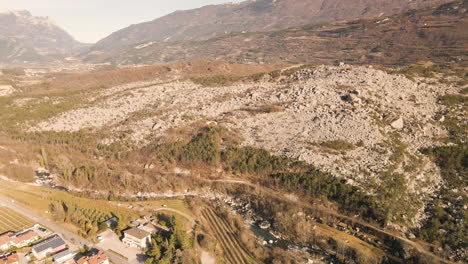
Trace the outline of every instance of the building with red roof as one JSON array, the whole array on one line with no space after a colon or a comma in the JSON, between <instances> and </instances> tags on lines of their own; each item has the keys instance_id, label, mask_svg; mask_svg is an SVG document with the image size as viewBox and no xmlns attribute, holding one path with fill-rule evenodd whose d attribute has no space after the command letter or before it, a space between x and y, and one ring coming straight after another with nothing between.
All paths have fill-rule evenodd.
<instances>
[{"instance_id":1,"label":"building with red roof","mask_svg":"<svg viewBox=\"0 0 468 264\"><path fill-rule=\"evenodd\" d=\"M84 256L83 256L76 261L77 264L109 264L109 259L107 255L103 252L99 250L90 255Z\"/></svg>"},{"instance_id":2,"label":"building with red roof","mask_svg":"<svg viewBox=\"0 0 468 264\"><path fill-rule=\"evenodd\" d=\"M12 253L7 255L1 256L0 257L0 264L19 264L19 258L17 253Z\"/></svg>"}]
</instances>

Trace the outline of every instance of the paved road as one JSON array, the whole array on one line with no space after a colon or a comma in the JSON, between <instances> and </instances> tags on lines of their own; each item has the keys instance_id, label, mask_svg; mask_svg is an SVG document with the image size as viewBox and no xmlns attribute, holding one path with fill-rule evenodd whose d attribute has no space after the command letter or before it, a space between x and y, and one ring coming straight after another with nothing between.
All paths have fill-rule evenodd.
<instances>
[{"instance_id":1,"label":"paved road","mask_svg":"<svg viewBox=\"0 0 468 264\"><path fill-rule=\"evenodd\" d=\"M41 217L27 209L8 199L0 197L0 206L4 206L9 208L23 215L32 219L36 222L42 225L56 233L59 234L72 245L70 245L72 250L76 250L83 247L84 245L88 245L90 247L96 248L100 250L105 251L91 242L75 234L70 232L46 219ZM128 264L127 260L124 260L111 252L106 252L110 259L114 264Z\"/></svg>"}]
</instances>

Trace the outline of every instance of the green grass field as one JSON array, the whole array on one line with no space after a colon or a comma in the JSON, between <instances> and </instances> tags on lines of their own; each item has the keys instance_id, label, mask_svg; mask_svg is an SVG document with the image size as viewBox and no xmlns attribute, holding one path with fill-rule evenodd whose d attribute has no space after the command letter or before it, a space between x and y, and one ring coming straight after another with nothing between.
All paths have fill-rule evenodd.
<instances>
[{"instance_id":1,"label":"green grass field","mask_svg":"<svg viewBox=\"0 0 468 264\"><path fill-rule=\"evenodd\" d=\"M8 231L12 231L15 232L20 231L26 228L32 227L35 223L30 219L23 216L8 208L4 207L0 207L0 234Z\"/></svg>"}]
</instances>

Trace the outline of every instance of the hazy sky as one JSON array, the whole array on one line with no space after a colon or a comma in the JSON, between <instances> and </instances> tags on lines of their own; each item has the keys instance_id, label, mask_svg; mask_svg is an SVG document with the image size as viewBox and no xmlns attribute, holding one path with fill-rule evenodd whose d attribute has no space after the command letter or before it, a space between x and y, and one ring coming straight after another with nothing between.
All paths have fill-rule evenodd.
<instances>
[{"instance_id":1,"label":"hazy sky","mask_svg":"<svg viewBox=\"0 0 468 264\"><path fill-rule=\"evenodd\" d=\"M29 11L36 16L46 16L50 17L79 41L91 43L96 41L123 27L142 22L149 21L177 10L191 9L211 4L218 4L230 2L240 2L240 0L0 0L0 9L24 9Z\"/></svg>"}]
</instances>

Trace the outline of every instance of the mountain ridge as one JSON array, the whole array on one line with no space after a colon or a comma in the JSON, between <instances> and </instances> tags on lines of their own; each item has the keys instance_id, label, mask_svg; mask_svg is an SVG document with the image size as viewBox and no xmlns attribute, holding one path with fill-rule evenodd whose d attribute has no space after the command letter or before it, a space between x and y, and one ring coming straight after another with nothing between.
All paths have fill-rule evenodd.
<instances>
[{"instance_id":1,"label":"mountain ridge","mask_svg":"<svg viewBox=\"0 0 468 264\"><path fill-rule=\"evenodd\" d=\"M348 20L359 18L394 14L405 10L449 2L449 0L437 0L425 1L421 0L411 1L401 0L383 1L355 0L351 4L349 1L337 0L326 1L322 0L307 1L303 0L259 0L257 1L247 1L233 4L211 5L195 9L175 12L148 22L133 25L115 32L95 44L91 50L98 51L121 48L153 41L160 42L205 40L235 32L273 31L301 25Z\"/></svg>"},{"instance_id":2,"label":"mountain ridge","mask_svg":"<svg viewBox=\"0 0 468 264\"><path fill-rule=\"evenodd\" d=\"M84 56L85 61L96 62L111 62L119 64L148 64L172 62L182 60L197 60L201 59L222 60L239 63L332 63L339 60L355 64L373 63L377 64L394 65L413 63L420 61L434 61L444 63L450 61L463 62L464 51L466 47L467 39L463 33L466 22L467 1L455 1L439 6L413 10L387 17L367 18L349 21L298 26L278 31L234 33L228 35L201 41L149 42L132 47L112 50L100 53L89 53ZM291 54L290 50L296 51Z\"/></svg>"},{"instance_id":3,"label":"mountain ridge","mask_svg":"<svg viewBox=\"0 0 468 264\"><path fill-rule=\"evenodd\" d=\"M71 35L61 28L50 18L34 16L27 10L2 10L0 13L0 61L4 63L40 62L61 61L83 48L88 46L77 41Z\"/></svg>"}]
</instances>

